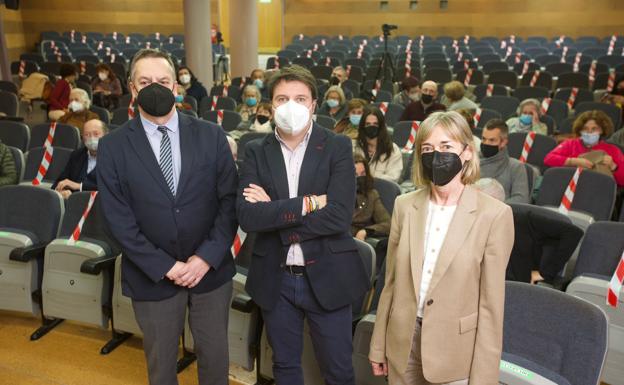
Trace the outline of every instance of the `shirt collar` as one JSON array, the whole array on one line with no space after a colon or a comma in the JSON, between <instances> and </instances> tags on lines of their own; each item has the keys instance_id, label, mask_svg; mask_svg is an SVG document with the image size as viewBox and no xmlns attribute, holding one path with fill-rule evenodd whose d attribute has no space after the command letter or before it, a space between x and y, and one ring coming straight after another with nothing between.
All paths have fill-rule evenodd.
<instances>
[{"instance_id":1,"label":"shirt collar","mask_svg":"<svg viewBox=\"0 0 624 385\"><path fill-rule=\"evenodd\" d=\"M307 132L303 139L303 141L297 146L307 146L308 142L309 142L314 123L315 122L311 121ZM277 127L274 132L275 136L279 143L290 149L283 139L283 138L280 137Z\"/></svg>"},{"instance_id":2,"label":"shirt collar","mask_svg":"<svg viewBox=\"0 0 624 385\"><path fill-rule=\"evenodd\" d=\"M139 114L141 122L147 134L150 135L154 134L157 130L159 126L144 117L143 115ZM179 119L177 110L176 109L171 117L163 126L165 126L173 133L177 132L179 125Z\"/></svg>"}]
</instances>

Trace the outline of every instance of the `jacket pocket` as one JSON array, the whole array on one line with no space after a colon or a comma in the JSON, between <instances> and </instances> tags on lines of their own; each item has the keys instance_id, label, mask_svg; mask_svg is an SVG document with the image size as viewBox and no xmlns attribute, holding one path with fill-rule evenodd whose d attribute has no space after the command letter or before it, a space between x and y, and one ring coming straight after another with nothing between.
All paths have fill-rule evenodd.
<instances>
[{"instance_id":1,"label":"jacket pocket","mask_svg":"<svg viewBox=\"0 0 624 385\"><path fill-rule=\"evenodd\" d=\"M463 334L477 328L478 320L478 312L469 315L465 317L460 318L459 322L460 324L460 334Z\"/></svg>"},{"instance_id":2,"label":"jacket pocket","mask_svg":"<svg viewBox=\"0 0 624 385\"><path fill-rule=\"evenodd\" d=\"M344 239L331 240L327 243L329 243L329 248L332 252L337 253L353 251L357 251L357 247L355 241L351 238L346 238Z\"/></svg>"}]
</instances>

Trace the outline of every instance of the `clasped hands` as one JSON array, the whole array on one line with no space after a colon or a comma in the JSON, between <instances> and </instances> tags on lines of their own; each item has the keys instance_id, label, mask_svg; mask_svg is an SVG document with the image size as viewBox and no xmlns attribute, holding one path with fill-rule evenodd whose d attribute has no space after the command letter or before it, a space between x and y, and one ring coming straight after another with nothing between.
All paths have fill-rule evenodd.
<instances>
[{"instance_id":1,"label":"clasped hands","mask_svg":"<svg viewBox=\"0 0 624 385\"><path fill-rule=\"evenodd\" d=\"M177 285L189 288L195 287L201 280L204 276L211 268L211 266L199 256L193 255L185 262L177 261L165 276Z\"/></svg>"},{"instance_id":2,"label":"clasped hands","mask_svg":"<svg viewBox=\"0 0 624 385\"><path fill-rule=\"evenodd\" d=\"M245 200L251 203L266 202L270 202L271 198L270 197L261 186L251 183L248 188L244 188L243 193ZM324 195L314 196L319 206L318 209L324 208L327 204L327 196L325 193Z\"/></svg>"},{"instance_id":3,"label":"clasped hands","mask_svg":"<svg viewBox=\"0 0 624 385\"><path fill-rule=\"evenodd\" d=\"M64 179L58 183L55 189L58 192L66 199L71 195L72 191L79 191L81 187L80 183L75 182L69 179Z\"/></svg>"}]
</instances>

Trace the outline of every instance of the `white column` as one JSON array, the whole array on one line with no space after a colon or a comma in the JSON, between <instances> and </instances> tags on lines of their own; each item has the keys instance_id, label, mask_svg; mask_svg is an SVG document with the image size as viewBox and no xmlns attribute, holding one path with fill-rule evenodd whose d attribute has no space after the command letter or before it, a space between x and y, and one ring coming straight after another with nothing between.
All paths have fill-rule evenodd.
<instances>
[{"instance_id":1,"label":"white column","mask_svg":"<svg viewBox=\"0 0 624 385\"><path fill-rule=\"evenodd\" d=\"M230 0L229 6L230 24L230 34L232 35L227 37L230 43L231 73L231 77L245 76L249 76L252 70L258 67L258 27L257 4L257 0Z\"/></svg>"},{"instance_id":2,"label":"white column","mask_svg":"<svg viewBox=\"0 0 624 385\"><path fill-rule=\"evenodd\" d=\"M213 67L211 37L211 17L210 0L184 0L184 21L186 64L190 68L201 83L209 90L213 85Z\"/></svg>"}]
</instances>

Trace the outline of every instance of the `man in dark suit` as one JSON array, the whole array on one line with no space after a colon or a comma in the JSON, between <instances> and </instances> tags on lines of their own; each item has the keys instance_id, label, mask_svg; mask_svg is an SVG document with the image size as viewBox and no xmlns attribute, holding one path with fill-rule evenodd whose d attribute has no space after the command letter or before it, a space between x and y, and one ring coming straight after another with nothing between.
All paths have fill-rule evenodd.
<instances>
[{"instance_id":1,"label":"man in dark suit","mask_svg":"<svg viewBox=\"0 0 624 385\"><path fill-rule=\"evenodd\" d=\"M177 113L174 106L176 89L174 66L168 55L159 51L146 49L138 52L131 63L130 87L139 104L139 115L104 138L99 147L98 180L102 207L113 234L122 245L122 292L131 298L137 322L142 330L150 385L177 385L176 364L179 341L184 325L187 308L197 356L200 385L227 385L229 368L227 340L228 314L232 291L232 279L235 269L230 249L237 227L235 209L237 182L237 172L224 132L216 125Z\"/></svg>"},{"instance_id":2,"label":"man in dark suit","mask_svg":"<svg viewBox=\"0 0 624 385\"><path fill-rule=\"evenodd\" d=\"M263 140L249 143L241 170L241 181L237 203L239 221L243 230L257 233L246 288L256 303L261 307L269 341L273 350L273 374L278 385L304 385L301 364L304 318L308 319L317 359L327 384L355 384L351 358L352 350L352 315L351 304L369 288L364 267L349 231L355 203L355 176L350 138L333 133L314 123L311 117L316 105L317 92L315 79L308 70L295 65L281 70L272 77L268 87L274 110L276 132Z\"/></svg>"},{"instance_id":3,"label":"man in dark suit","mask_svg":"<svg viewBox=\"0 0 624 385\"><path fill-rule=\"evenodd\" d=\"M86 122L83 127L82 138L84 146L73 151L67 164L61 174L51 187L62 194L66 200L73 191L92 191L97 190L97 176L96 171L98 143L101 138L108 133L108 128L105 123L98 119L93 119Z\"/></svg>"}]
</instances>

